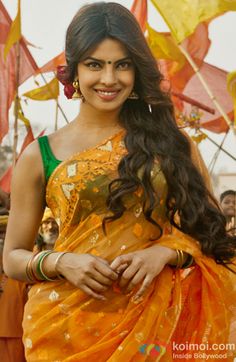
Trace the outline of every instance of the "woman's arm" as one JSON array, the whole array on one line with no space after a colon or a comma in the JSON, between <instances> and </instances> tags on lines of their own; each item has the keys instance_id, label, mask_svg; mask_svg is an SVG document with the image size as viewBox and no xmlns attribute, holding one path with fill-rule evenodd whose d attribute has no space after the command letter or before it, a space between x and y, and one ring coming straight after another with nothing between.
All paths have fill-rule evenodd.
<instances>
[{"instance_id":1,"label":"woman's arm","mask_svg":"<svg viewBox=\"0 0 236 362\"><path fill-rule=\"evenodd\" d=\"M27 264L33 256L32 250L43 214L45 206L45 194L44 173L40 154L37 142L33 142L25 151L17 163L14 173L12 182L11 207L6 236L4 250L4 270L7 275L12 278L24 281L29 281L26 272ZM88 254L79 254L67 253L61 257L56 266L57 257L62 253L55 252L46 256L43 266L44 274L50 278L54 278L60 273L70 282L92 297L99 299L105 299L100 293L108 289L113 281L117 279L117 274L110 267L108 262L95 256Z\"/></svg>"},{"instance_id":2,"label":"woman's arm","mask_svg":"<svg viewBox=\"0 0 236 362\"><path fill-rule=\"evenodd\" d=\"M37 141L29 145L19 159L14 170L11 187L11 206L6 235L3 256L3 267L5 272L9 277L25 281L27 279L25 271L27 263L32 254L34 243L42 217L45 205L45 196L44 173L40 154Z\"/></svg>"}]
</instances>

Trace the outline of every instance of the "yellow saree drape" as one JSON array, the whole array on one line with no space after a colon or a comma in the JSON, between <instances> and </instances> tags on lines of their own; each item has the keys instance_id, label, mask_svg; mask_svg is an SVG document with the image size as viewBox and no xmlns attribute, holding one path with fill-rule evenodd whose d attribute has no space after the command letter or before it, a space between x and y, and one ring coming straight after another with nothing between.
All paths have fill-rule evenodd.
<instances>
[{"instance_id":1,"label":"yellow saree drape","mask_svg":"<svg viewBox=\"0 0 236 362\"><path fill-rule=\"evenodd\" d=\"M55 246L55 250L77 253L91 253L111 261L118 255L151 246L150 238L163 245L182 249L194 256L196 265L185 278L180 272L167 267L156 277L145 296L139 302L134 302L132 298L133 292L125 296L115 284L106 294L107 301L98 301L88 296L66 281L44 282L34 285L30 291L23 322L25 347L27 361L34 362L48 361L53 362L86 362L90 361L103 362L155 361L170 362L178 359L183 360L183 354L189 353L188 361L206 361L205 357L195 350L195 354L189 350L189 344L208 344L209 349L214 344L214 354L222 354L228 352L224 361L233 361L232 349L223 351L220 347L229 343L236 343L234 322L236 300L235 277L223 267L202 255L197 242L184 234L171 228L165 214L165 201L167 189L165 180L157 162L152 172L152 178L158 201L154 214L155 218L165 232L159 240L157 228L146 221L142 213L142 192L137 192L124 200L127 211L121 218L107 225L107 236L102 232L102 220L107 213L105 202L107 195L107 186L117 175L117 165L126 151L123 141L124 132L120 132L93 148L80 153L61 163L51 176L47 188L47 202L60 226L60 235ZM197 155L193 149L193 158L204 172ZM213 354L211 350L204 350L204 354Z\"/></svg>"}]
</instances>

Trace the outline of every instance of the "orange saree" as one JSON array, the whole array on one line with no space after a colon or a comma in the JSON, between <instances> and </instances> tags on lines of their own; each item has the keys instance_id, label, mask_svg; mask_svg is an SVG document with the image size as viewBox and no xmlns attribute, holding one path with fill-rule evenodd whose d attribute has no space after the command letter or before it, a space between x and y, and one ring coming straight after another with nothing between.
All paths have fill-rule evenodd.
<instances>
[{"instance_id":1,"label":"orange saree","mask_svg":"<svg viewBox=\"0 0 236 362\"><path fill-rule=\"evenodd\" d=\"M60 234L55 246L55 250L77 253L91 253L111 261L120 254L145 248L152 245L150 238L163 245L182 249L194 256L196 265L187 277L182 277L180 271L176 271L167 266L156 278L143 298L136 303L132 298L134 291L127 295L123 294L115 284L106 294L107 301L98 301L88 296L66 281L44 282L35 285L31 288L26 306L23 325L26 359L30 362L48 361L53 362L91 362L128 362L155 361L170 362L177 359L184 360L181 354L190 353L189 344L216 346L213 354L222 353L220 346L229 343L236 343L233 327L236 301L235 278L224 268L202 255L197 242L189 237L171 228L165 214L165 201L167 189L165 180L157 162L153 168L152 177L158 200L154 213L154 217L164 230L163 236L159 239L157 228L145 220L142 211L142 192L137 192L124 200L126 211L121 218L107 225L107 236L102 231L102 220L107 213L105 202L107 195L107 187L111 180L117 177L117 165L126 151L122 140L125 133L121 132L92 148L75 155L58 166L50 177L47 187L47 202L60 226ZM202 355L191 353L190 361L205 361ZM232 347L227 353L225 361L233 361ZM207 355L213 352L204 350Z\"/></svg>"}]
</instances>

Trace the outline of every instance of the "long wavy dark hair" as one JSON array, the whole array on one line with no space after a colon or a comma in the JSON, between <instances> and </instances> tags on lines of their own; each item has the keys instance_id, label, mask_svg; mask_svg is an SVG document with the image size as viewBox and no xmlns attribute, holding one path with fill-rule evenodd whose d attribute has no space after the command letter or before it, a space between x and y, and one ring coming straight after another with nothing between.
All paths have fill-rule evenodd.
<instances>
[{"instance_id":1,"label":"long wavy dark hair","mask_svg":"<svg viewBox=\"0 0 236 362\"><path fill-rule=\"evenodd\" d=\"M122 197L135 191L141 186L145 192L143 212L147 220L157 225L152 218L152 213L157 202L151 180L151 172L154 162L157 157L169 187L166 202L168 217L172 225L199 241L204 254L212 257L219 263L227 266L236 254L236 237L228 236L225 231L226 221L215 200L206 187L203 178L191 160L191 151L189 142L185 135L178 129L174 115L173 105L169 95L161 90L161 82L163 78L158 68L156 60L152 54L136 19L127 9L116 3L108 3L100 2L82 7L73 19L67 30L66 41L66 57L67 63L66 80L72 82L76 75L78 63L94 50L98 44L106 38L110 38L120 41L127 49L135 67L135 82L134 89L139 95L139 100L126 100L122 108L119 121L126 130L125 144L128 152L120 162L118 168L119 178L110 183L107 205L113 215L105 220L114 220L122 216L125 210ZM144 172L141 178L136 175L142 166ZM177 213L180 222L175 223Z\"/></svg>"}]
</instances>

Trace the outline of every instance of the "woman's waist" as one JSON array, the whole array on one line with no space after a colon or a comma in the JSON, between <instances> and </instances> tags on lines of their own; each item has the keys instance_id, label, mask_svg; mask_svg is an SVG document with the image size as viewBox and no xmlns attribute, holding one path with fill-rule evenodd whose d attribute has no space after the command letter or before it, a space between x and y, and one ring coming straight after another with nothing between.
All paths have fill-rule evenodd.
<instances>
[{"instance_id":1,"label":"woman's waist","mask_svg":"<svg viewBox=\"0 0 236 362\"><path fill-rule=\"evenodd\" d=\"M161 237L160 229L156 226L145 220L142 219L138 220L126 216L114 221L105 224L105 228L103 227L102 218L91 218L77 225L74 225L63 230L61 232L55 246L55 251L65 251L77 253L90 253L102 257L110 259L122 254L145 248L152 245L157 240Z\"/></svg>"}]
</instances>

